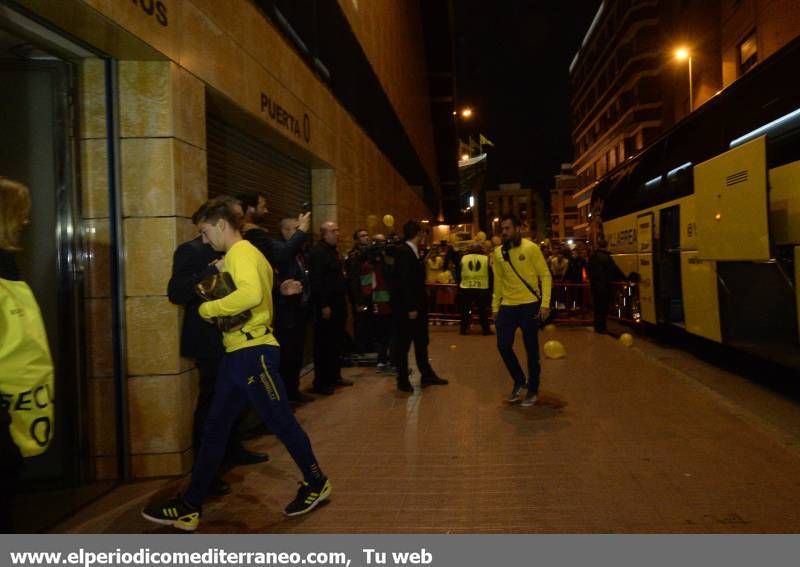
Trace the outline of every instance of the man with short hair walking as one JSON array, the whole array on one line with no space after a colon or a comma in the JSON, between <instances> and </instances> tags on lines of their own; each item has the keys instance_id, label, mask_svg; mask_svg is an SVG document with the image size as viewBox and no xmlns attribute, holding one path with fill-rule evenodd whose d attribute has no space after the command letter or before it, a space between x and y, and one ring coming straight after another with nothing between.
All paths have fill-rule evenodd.
<instances>
[{"instance_id":1,"label":"man with short hair walking","mask_svg":"<svg viewBox=\"0 0 800 567\"><path fill-rule=\"evenodd\" d=\"M537 402L540 378L540 364L538 345L538 333L539 321L548 317L551 291L551 276L545 260L538 246L527 238L521 238L520 220L513 215L504 215L501 220L503 245L495 249L493 262L494 288L492 310L494 314L498 349L514 382L512 392L508 399L511 403L519 401L526 382L524 373L513 350L514 339L517 328L522 330L528 362L527 394L521 404L524 408L532 406Z\"/></svg>"}]
</instances>

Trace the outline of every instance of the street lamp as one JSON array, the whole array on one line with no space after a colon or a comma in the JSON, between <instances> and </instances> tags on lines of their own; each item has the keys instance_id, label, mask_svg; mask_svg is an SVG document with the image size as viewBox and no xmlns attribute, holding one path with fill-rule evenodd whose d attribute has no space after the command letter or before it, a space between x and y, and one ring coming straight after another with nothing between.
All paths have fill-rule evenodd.
<instances>
[{"instance_id":1,"label":"street lamp","mask_svg":"<svg viewBox=\"0 0 800 567\"><path fill-rule=\"evenodd\" d=\"M690 52L685 48L680 48L675 51L675 57L680 61L688 60L689 84L689 109L690 113L693 112L693 94L692 71L692 58Z\"/></svg>"},{"instance_id":2,"label":"street lamp","mask_svg":"<svg viewBox=\"0 0 800 567\"><path fill-rule=\"evenodd\" d=\"M467 107L468 108L464 108L461 112L462 117L467 119L471 117L473 113L472 109Z\"/></svg>"}]
</instances>

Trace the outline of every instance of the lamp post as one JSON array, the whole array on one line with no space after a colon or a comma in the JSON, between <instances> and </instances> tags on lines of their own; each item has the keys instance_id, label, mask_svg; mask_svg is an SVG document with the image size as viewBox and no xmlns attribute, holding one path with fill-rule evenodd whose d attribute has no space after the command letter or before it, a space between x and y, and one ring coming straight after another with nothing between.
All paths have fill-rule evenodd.
<instances>
[{"instance_id":1,"label":"lamp post","mask_svg":"<svg viewBox=\"0 0 800 567\"><path fill-rule=\"evenodd\" d=\"M675 56L679 61L688 60L689 86L689 113L693 112L693 89L692 66L692 58L690 52L685 48L680 48L675 51Z\"/></svg>"}]
</instances>

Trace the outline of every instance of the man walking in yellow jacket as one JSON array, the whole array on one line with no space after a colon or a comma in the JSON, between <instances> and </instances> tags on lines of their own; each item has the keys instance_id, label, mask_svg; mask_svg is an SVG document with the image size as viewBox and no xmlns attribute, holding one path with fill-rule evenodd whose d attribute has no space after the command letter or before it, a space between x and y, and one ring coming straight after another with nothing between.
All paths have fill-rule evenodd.
<instances>
[{"instance_id":1,"label":"man walking in yellow jacket","mask_svg":"<svg viewBox=\"0 0 800 567\"><path fill-rule=\"evenodd\" d=\"M513 215L504 215L501 220L503 245L495 248L493 265L494 285L492 308L494 314L498 349L515 384L508 399L511 403L519 401L526 382L524 373L513 350L513 343L517 328L521 328L528 361L527 393L521 405L525 407L533 406L538 398L540 371L538 340L539 320L548 318L552 278L543 255L537 245L529 240L521 237L520 220Z\"/></svg>"}]
</instances>

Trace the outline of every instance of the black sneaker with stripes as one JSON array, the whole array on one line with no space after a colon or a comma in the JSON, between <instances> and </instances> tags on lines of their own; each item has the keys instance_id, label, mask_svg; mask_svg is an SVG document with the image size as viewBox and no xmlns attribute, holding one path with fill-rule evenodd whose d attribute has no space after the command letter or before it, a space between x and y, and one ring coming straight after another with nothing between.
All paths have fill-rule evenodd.
<instances>
[{"instance_id":1,"label":"black sneaker with stripes","mask_svg":"<svg viewBox=\"0 0 800 567\"><path fill-rule=\"evenodd\" d=\"M285 507L284 514L287 516L298 516L312 511L316 506L329 497L332 491L332 486L328 478L324 478L313 484L306 483L305 481L299 482L299 487L296 498Z\"/></svg>"}]
</instances>

